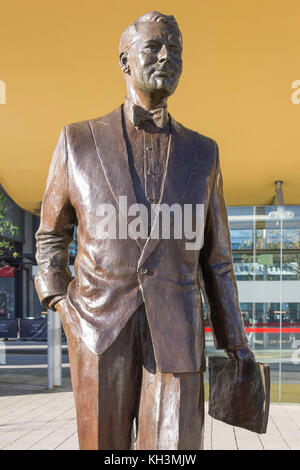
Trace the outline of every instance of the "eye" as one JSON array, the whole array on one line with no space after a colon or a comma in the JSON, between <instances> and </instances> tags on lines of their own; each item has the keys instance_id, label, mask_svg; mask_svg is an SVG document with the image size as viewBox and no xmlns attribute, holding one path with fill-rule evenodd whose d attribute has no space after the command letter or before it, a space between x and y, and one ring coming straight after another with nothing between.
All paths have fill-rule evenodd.
<instances>
[{"instance_id":1,"label":"eye","mask_svg":"<svg viewBox=\"0 0 300 470\"><path fill-rule=\"evenodd\" d=\"M149 43L151 44L147 44L145 48L145 50L152 52L155 52L159 50L159 45L155 43Z\"/></svg>"}]
</instances>

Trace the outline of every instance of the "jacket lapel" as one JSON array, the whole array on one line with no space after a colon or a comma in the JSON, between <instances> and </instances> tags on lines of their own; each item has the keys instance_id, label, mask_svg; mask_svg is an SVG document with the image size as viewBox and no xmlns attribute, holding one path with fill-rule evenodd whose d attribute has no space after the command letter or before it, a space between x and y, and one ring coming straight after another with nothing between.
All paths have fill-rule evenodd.
<instances>
[{"instance_id":1,"label":"jacket lapel","mask_svg":"<svg viewBox=\"0 0 300 470\"><path fill-rule=\"evenodd\" d=\"M126 144L123 131L122 116L122 107L120 107L108 115L102 118L90 121L90 126L99 158L101 164L109 186L113 196L117 203L121 214L125 218L127 225L129 222L124 200L120 205L121 197L127 196L127 207L137 203L136 197L129 165ZM143 241L134 237L134 238L142 250Z\"/></svg>"},{"instance_id":2,"label":"jacket lapel","mask_svg":"<svg viewBox=\"0 0 300 470\"><path fill-rule=\"evenodd\" d=\"M184 196L187 188L189 184L192 173L195 157L195 139L191 139L191 134L186 133L184 129L181 125L171 118L171 128L170 145L164 178L162 183L161 196L159 204L166 204L170 207L175 203L180 203ZM150 234L144 246L139 260L138 267L142 266L145 261L158 245L162 238L154 239ZM158 223L159 225L159 218L156 216L151 232L152 234L156 229Z\"/></svg>"}]
</instances>

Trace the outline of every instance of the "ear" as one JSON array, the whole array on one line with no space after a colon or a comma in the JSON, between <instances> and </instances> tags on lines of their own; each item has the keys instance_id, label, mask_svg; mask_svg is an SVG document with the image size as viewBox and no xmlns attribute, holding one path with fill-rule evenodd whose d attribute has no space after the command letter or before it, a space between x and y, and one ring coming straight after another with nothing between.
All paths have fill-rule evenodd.
<instances>
[{"instance_id":1,"label":"ear","mask_svg":"<svg viewBox=\"0 0 300 470\"><path fill-rule=\"evenodd\" d=\"M130 71L128 63L128 52L126 51L122 51L119 56L119 62L121 69L123 73L129 73Z\"/></svg>"}]
</instances>

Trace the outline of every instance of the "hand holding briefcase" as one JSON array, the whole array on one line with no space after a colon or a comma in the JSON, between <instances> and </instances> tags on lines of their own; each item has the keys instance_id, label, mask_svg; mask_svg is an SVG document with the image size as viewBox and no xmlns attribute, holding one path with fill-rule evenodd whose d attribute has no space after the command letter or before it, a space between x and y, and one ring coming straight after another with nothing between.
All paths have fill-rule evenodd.
<instances>
[{"instance_id":1,"label":"hand holding briefcase","mask_svg":"<svg viewBox=\"0 0 300 470\"><path fill-rule=\"evenodd\" d=\"M214 418L231 425L244 428L257 433L266 433L269 412L270 394L270 367L266 364L261 364L254 361L245 361L242 380L238 380L237 367L237 362L232 358L217 356L209 356L209 415Z\"/></svg>"}]
</instances>

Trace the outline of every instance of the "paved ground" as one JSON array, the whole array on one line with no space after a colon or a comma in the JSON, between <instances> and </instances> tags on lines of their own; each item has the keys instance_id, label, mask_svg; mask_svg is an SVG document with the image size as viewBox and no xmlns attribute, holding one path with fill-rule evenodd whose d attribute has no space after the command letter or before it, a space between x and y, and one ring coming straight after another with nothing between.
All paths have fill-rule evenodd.
<instances>
[{"instance_id":1,"label":"paved ground","mask_svg":"<svg viewBox=\"0 0 300 470\"><path fill-rule=\"evenodd\" d=\"M267 433L260 435L240 428L232 427L206 416L205 437L204 448L211 450L300 450L300 405L282 404L271 404Z\"/></svg>"},{"instance_id":2,"label":"paved ground","mask_svg":"<svg viewBox=\"0 0 300 470\"><path fill-rule=\"evenodd\" d=\"M33 354L32 345L27 344L30 350L31 364L28 357L21 360L25 362L21 365L19 360L7 357L6 365L0 365L0 449L7 450L73 450L78 449L75 412L68 363L63 364L63 387L52 391L47 391L47 367L38 357ZM239 428L235 428L210 418L206 412L204 448L208 450L269 450L273 449L288 450L300 450L300 404L271 404L268 430L266 434L260 435ZM22 355L29 352L25 348Z\"/></svg>"},{"instance_id":3,"label":"paved ground","mask_svg":"<svg viewBox=\"0 0 300 470\"><path fill-rule=\"evenodd\" d=\"M78 449L75 412L72 391L48 392L36 391L35 393L21 394L6 396L0 396L0 449L5 450L74 450ZM214 450L224 449L229 450L268 450L272 449L293 450L300 449L300 405L278 405L272 404L267 434L260 435L238 428L234 428L212 419L206 415L205 436L205 449Z\"/></svg>"}]
</instances>

